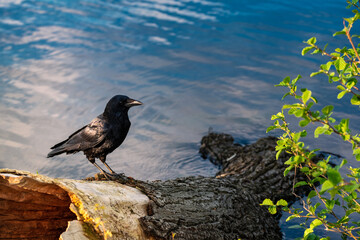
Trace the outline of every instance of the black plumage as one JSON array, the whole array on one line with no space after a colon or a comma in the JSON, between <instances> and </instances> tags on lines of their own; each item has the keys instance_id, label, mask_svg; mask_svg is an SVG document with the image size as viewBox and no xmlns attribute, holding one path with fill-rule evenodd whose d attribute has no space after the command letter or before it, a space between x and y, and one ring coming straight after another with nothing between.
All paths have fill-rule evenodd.
<instances>
[{"instance_id":1,"label":"black plumage","mask_svg":"<svg viewBox=\"0 0 360 240\"><path fill-rule=\"evenodd\" d=\"M108 102L103 113L94 119L87 125L78 130L72 134L65 140L51 147L52 151L48 153L47 158L52 157L64 153L69 154L83 151L89 161L93 164L106 176L108 176L115 173L106 162L106 156L120 146L126 137L131 124L128 115L128 111L132 106L141 105L140 101L135 100L123 95L117 95L112 98ZM110 170L111 174L106 173L95 161L95 158L100 159L106 167Z\"/></svg>"}]
</instances>

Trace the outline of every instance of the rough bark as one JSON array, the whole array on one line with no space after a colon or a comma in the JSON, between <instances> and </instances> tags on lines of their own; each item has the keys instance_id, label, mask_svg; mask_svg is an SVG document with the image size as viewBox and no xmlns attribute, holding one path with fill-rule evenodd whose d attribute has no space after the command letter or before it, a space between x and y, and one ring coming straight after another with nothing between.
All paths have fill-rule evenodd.
<instances>
[{"instance_id":1,"label":"rough bark","mask_svg":"<svg viewBox=\"0 0 360 240\"><path fill-rule=\"evenodd\" d=\"M148 216L142 217L141 222L143 228L148 235L160 239L178 239L257 239L281 239L281 235L277 220L272 216L263 208L258 204L263 200L257 195L253 194L253 190L252 186L245 184L235 176L229 176L222 178L189 177L161 182L149 183L145 184L145 188L149 193L153 202L148 209Z\"/></svg>"},{"instance_id":2,"label":"rough bark","mask_svg":"<svg viewBox=\"0 0 360 240\"><path fill-rule=\"evenodd\" d=\"M216 175L218 178L230 175L235 175L244 182L253 186L253 193L257 195L262 199L269 198L275 201L281 199L285 199L291 202L295 200L293 192L293 185L294 181L301 181L306 180L304 175L298 172L290 171L285 178L283 172L287 166L283 163L288 160L291 155L284 153L280 154L279 159L276 161L276 153L275 149L277 138L273 137L262 138L252 144L242 146L235 143L233 137L227 134L210 133L202 138L200 152L204 158L209 158L210 161L222 166L221 170ZM297 195L302 195L310 190L307 186L294 189ZM317 156L314 160L315 162L323 156Z\"/></svg>"},{"instance_id":3,"label":"rough bark","mask_svg":"<svg viewBox=\"0 0 360 240\"><path fill-rule=\"evenodd\" d=\"M275 201L281 198L293 201L294 197L292 190L294 174L290 173L287 177L282 176L285 169L284 163L289 157L281 154L280 160L276 160L275 155L276 138L272 137L263 138L252 144L244 146L234 143L234 139L230 135L224 134L210 133L202 139L200 151L204 158L208 158L214 163L222 166L216 177L190 177L160 182L140 183L146 194L153 200L147 216L140 219L145 231L149 236L153 236L157 239L172 239L173 233L177 239L281 239L281 233L278 224L278 216L270 215L265 207L259 205L266 197ZM300 194L307 189L302 188L296 193ZM297 179L302 178L300 174Z\"/></svg>"}]
</instances>

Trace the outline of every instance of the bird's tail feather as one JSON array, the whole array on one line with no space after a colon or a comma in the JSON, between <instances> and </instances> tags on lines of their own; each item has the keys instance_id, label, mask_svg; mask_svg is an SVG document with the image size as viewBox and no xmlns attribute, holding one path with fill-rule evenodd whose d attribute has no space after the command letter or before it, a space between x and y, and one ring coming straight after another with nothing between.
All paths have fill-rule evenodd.
<instances>
[{"instance_id":1,"label":"bird's tail feather","mask_svg":"<svg viewBox=\"0 0 360 240\"><path fill-rule=\"evenodd\" d=\"M47 158L48 158L61 154L66 152L66 149L64 148L55 148L55 149L48 153Z\"/></svg>"}]
</instances>

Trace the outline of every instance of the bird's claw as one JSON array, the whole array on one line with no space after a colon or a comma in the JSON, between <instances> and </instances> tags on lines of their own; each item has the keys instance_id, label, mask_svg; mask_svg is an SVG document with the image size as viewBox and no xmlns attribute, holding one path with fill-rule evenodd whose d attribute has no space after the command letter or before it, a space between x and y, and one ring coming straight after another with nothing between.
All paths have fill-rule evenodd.
<instances>
[{"instance_id":1,"label":"bird's claw","mask_svg":"<svg viewBox=\"0 0 360 240\"><path fill-rule=\"evenodd\" d=\"M113 172L114 173L109 173L104 171L102 174L107 180L112 181L116 181L127 182L128 180L128 179L125 175L124 173L120 173L120 174Z\"/></svg>"}]
</instances>

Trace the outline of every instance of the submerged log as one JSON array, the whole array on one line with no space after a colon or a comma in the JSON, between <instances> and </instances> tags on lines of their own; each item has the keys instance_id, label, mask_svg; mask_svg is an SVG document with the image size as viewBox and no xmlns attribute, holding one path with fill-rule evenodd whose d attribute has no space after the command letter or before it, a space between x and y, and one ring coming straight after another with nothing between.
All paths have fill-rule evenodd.
<instances>
[{"instance_id":1,"label":"submerged log","mask_svg":"<svg viewBox=\"0 0 360 240\"><path fill-rule=\"evenodd\" d=\"M291 201L294 197L291 193L294 175L289 174L286 178L283 177L284 163L288 156L281 156L279 161L275 160L275 149L276 139L271 137L261 139L254 144L243 146L235 144L231 135L211 133L202 139L201 154L222 167L216 177L187 177L164 181L144 182L125 177L115 181L98 181L94 178L86 180L54 179L44 176L21 171L5 169L0 170L0 239L59 239L60 234L62 240L79 239L245 239L281 239L282 234L278 225L278 218L269 214L265 207L258 205L267 197L275 201L281 197Z\"/></svg>"}]
</instances>

